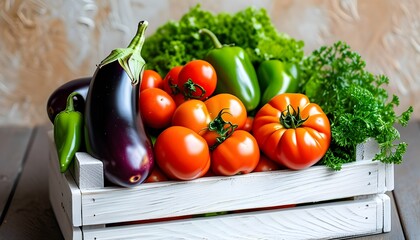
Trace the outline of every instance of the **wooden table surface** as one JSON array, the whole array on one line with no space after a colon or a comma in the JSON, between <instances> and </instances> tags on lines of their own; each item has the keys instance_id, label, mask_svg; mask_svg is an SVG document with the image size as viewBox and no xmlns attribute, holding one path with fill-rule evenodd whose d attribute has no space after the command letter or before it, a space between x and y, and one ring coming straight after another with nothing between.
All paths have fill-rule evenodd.
<instances>
[{"instance_id":1,"label":"wooden table surface","mask_svg":"<svg viewBox=\"0 0 420 240\"><path fill-rule=\"evenodd\" d=\"M48 167L49 147L47 139L47 131L52 128L50 124L33 128L25 127L12 127L8 126L0 127L0 235L0 239L63 239L62 235L50 204L48 194ZM356 239L388 239L392 240L405 239L420 239L420 149L419 145L420 139L420 122L411 122L406 128L398 128L401 134L401 139L409 144L408 151L405 156L403 164L395 166L395 190L388 193L392 201L392 229L389 233L360 237Z\"/></svg>"}]
</instances>

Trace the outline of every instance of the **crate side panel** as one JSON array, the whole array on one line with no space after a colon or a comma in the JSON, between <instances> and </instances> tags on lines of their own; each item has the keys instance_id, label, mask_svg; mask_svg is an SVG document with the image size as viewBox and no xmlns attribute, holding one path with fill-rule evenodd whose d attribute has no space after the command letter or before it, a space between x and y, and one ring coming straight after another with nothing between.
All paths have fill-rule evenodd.
<instances>
[{"instance_id":1,"label":"crate side panel","mask_svg":"<svg viewBox=\"0 0 420 240\"><path fill-rule=\"evenodd\" d=\"M71 191L66 187L67 182L63 182L63 179L58 178L56 174L52 163L49 163L49 174L48 178L49 188L49 197L52 208L55 216L60 228L61 232L66 240L70 239L73 240L82 240L82 233L80 227L74 227L73 222L70 215L65 206L69 206L65 197L66 196L71 196L72 191ZM50 158L54 159L55 152L50 152ZM80 199L80 192L77 197ZM79 213L79 217L81 221L81 218Z\"/></svg>"},{"instance_id":2,"label":"crate side panel","mask_svg":"<svg viewBox=\"0 0 420 240\"><path fill-rule=\"evenodd\" d=\"M379 194L377 199L378 205L378 222L382 222L383 224L383 232L390 232L391 230L391 200L389 196L385 194Z\"/></svg>"},{"instance_id":3,"label":"crate side panel","mask_svg":"<svg viewBox=\"0 0 420 240\"><path fill-rule=\"evenodd\" d=\"M127 239L205 239L275 239L280 237L284 239L316 239L339 238L379 233L382 233L382 223L377 222L378 205L383 203L376 198L316 205L300 207L289 209L225 215L205 218L196 218L189 220L182 220L167 222L104 228L91 228L84 231L84 239L93 240L122 238Z\"/></svg>"},{"instance_id":4,"label":"crate side panel","mask_svg":"<svg viewBox=\"0 0 420 240\"><path fill-rule=\"evenodd\" d=\"M69 171L65 173L61 173L59 169L58 157L56 151L53 150L52 145L50 148L49 177L50 186L55 186L54 190L57 193L50 200L52 204L57 204L61 207L58 210L63 212L71 222L73 226L77 227L82 225L82 220L81 193ZM50 141L51 145L54 143Z\"/></svg>"},{"instance_id":5,"label":"crate side panel","mask_svg":"<svg viewBox=\"0 0 420 240\"><path fill-rule=\"evenodd\" d=\"M383 166L380 162L361 161L345 165L341 171L332 171L322 166L313 167L302 171L281 171L249 174L231 177L209 177L186 182L167 182L144 184L131 189L119 188L105 188L101 190L82 190L82 212L83 223L89 225L148 219L214 212L275 206L300 203L307 203L349 197L358 195L375 194L378 190L378 173Z\"/></svg>"}]
</instances>

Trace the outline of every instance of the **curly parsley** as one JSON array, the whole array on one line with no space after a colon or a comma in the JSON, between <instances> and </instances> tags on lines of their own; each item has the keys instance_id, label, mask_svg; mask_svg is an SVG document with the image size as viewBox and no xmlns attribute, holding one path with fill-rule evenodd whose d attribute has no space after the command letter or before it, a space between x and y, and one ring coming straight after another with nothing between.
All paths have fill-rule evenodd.
<instances>
[{"instance_id":1,"label":"curly parsley","mask_svg":"<svg viewBox=\"0 0 420 240\"><path fill-rule=\"evenodd\" d=\"M359 54L351 50L346 43L340 41L330 46L324 46L315 51L304 60L302 65L303 75L301 86L301 91L307 95L311 101L320 105L330 120L332 133L332 140L330 148L322 160L322 163L335 170L341 169L342 164L355 160L356 145L364 142L369 138L373 138L379 143L380 149L374 160L379 160L385 163L401 163L403 155L406 151L408 145L403 142L397 144L393 143L401 137L394 126L397 123L406 127L414 108L409 108L398 117L393 109L399 105L399 98L394 95L390 100L387 91L382 87L390 82L385 75L374 75L365 69L366 65Z\"/></svg>"}]
</instances>

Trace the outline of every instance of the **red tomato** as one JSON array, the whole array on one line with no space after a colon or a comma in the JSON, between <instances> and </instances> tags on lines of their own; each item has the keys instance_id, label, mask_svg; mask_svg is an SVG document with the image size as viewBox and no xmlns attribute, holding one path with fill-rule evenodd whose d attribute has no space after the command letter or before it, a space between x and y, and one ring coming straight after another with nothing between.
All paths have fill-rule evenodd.
<instances>
[{"instance_id":1,"label":"red tomato","mask_svg":"<svg viewBox=\"0 0 420 240\"><path fill-rule=\"evenodd\" d=\"M254 117L252 116L248 116L244 125L242 129L246 131L250 132L252 131L252 127L254 119Z\"/></svg>"},{"instance_id":2,"label":"red tomato","mask_svg":"<svg viewBox=\"0 0 420 240\"><path fill-rule=\"evenodd\" d=\"M184 66L179 73L178 78L178 85L183 95L190 99L198 99L203 100L212 95L216 88L217 83L217 79L216 72L212 65L206 61L202 60L193 60L184 65Z\"/></svg>"},{"instance_id":3,"label":"red tomato","mask_svg":"<svg viewBox=\"0 0 420 240\"><path fill-rule=\"evenodd\" d=\"M171 126L163 131L157 138L154 148L154 152L157 163L159 167L169 178L177 180L192 180L201 177L206 174L210 166L210 152L206 141L199 135L192 130L188 128L180 126Z\"/></svg>"},{"instance_id":4,"label":"red tomato","mask_svg":"<svg viewBox=\"0 0 420 240\"><path fill-rule=\"evenodd\" d=\"M258 164L260 156L260 151L257 143L255 139L249 132L242 130L235 130L232 135L225 140L213 150L211 154L212 162L212 170L215 174L228 176L235 175L240 173L244 174L252 172Z\"/></svg>"},{"instance_id":5,"label":"red tomato","mask_svg":"<svg viewBox=\"0 0 420 240\"><path fill-rule=\"evenodd\" d=\"M172 126L183 126L193 130L194 132L199 133L205 130L210 122L211 122L211 118L206 106L204 102L200 100L191 99L183 103L177 107L173 115L172 120Z\"/></svg>"},{"instance_id":6,"label":"red tomato","mask_svg":"<svg viewBox=\"0 0 420 240\"><path fill-rule=\"evenodd\" d=\"M164 174L159 168L158 166L154 166L153 170L152 171L146 179L145 182L146 183L156 182L167 181L168 179Z\"/></svg>"},{"instance_id":7,"label":"red tomato","mask_svg":"<svg viewBox=\"0 0 420 240\"><path fill-rule=\"evenodd\" d=\"M174 101L170 95L163 90L158 88L151 88L145 90L140 93L139 101L140 111L142 119L146 126L153 128L159 129L167 127L170 125L173 114L175 112L176 106Z\"/></svg>"},{"instance_id":8,"label":"red tomato","mask_svg":"<svg viewBox=\"0 0 420 240\"><path fill-rule=\"evenodd\" d=\"M140 92L146 89L151 88L162 88L163 84L163 82L162 78L156 71L152 70L144 70L142 80L141 78Z\"/></svg>"},{"instance_id":9,"label":"red tomato","mask_svg":"<svg viewBox=\"0 0 420 240\"><path fill-rule=\"evenodd\" d=\"M174 100L177 106L178 106L185 101L185 97L184 96L180 91L178 84L178 79L179 73L183 67L184 66L175 66L169 71L163 80L163 84L162 89L168 93Z\"/></svg>"},{"instance_id":10,"label":"red tomato","mask_svg":"<svg viewBox=\"0 0 420 240\"><path fill-rule=\"evenodd\" d=\"M267 158L264 154L260 154L260 158L258 164L254 170L252 171L255 172L259 172L272 171L280 169L280 166L275 162Z\"/></svg>"},{"instance_id":11,"label":"red tomato","mask_svg":"<svg viewBox=\"0 0 420 240\"><path fill-rule=\"evenodd\" d=\"M171 95L174 95L178 93L179 92L178 85L178 79L179 73L183 67L181 66L175 66L170 70L164 78L163 81L163 85L162 89L164 90Z\"/></svg>"},{"instance_id":12,"label":"red tomato","mask_svg":"<svg viewBox=\"0 0 420 240\"><path fill-rule=\"evenodd\" d=\"M277 95L273 98L258 111L255 117L252 131L262 151L267 157L276 162L291 169L303 169L312 166L322 158L328 149L331 138L331 132L329 120L320 107L314 103L310 103L309 99L303 94L291 93Z\"/></svg>"},{"instance_id":13,"label":"red tomato","mask_svg":"<svg viewBox=\"0 0 420 240\"><path fill-rule=\"evenodd\" d=\"M223 138L235 129L241 129L245 123L247 117L247 113L245 107L237 97L231 94L218 94L204 101L193 99L187 101L178 106L173 115L172 121L172 125L188 127L205 138L209 146L212 147L216 144L218 138Z\"/></svg>"},{"instance_id":14,"label":"red tomato","mask_svg":"<svg viewBox=\"0 0 420 240\"><path fill-rule=\"evenodd\" d=\"M205 103L206 106L210 115L211 119L215 119L219 113L221 111L225 109L227 113L222 116L226 122L230 122L237 125L237 129L242 129L246 123L247 117L247 112L245 107L241 100L237 97L231 94L226 93L222 93L213 96L206 100Z\"/></svg>"},{"instance_id":15,"label":"red tomato","mask_svg":"<svg viewBox=\"0 0 420 240\"><path fill-rule=\"evenodd\" d=\"M176 106L179 106L180 105L187 100L183 94L179 93L177 93L179 94L171 95L175 102Z\"/></svg>"}]
</instances>

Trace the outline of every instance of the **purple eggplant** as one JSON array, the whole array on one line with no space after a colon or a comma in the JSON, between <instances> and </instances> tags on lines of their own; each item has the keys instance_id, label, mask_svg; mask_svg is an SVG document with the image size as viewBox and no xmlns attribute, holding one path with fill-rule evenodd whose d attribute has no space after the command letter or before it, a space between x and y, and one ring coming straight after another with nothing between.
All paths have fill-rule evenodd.
<instances>
[{"instance_id":1,"label":"purple eggplant","mask_svg":"<svg viewBox=\"0 0 420 240\"><path fill-rule=\"evenodd\" d=\"M127 48L113 50L110 55L99 64L90 84L85 105L85 139L87 152L94 157L101 160L104 165L104 173L107 180L114 184L125 187L136 186L144 181L154 165L152 145L146 134L140 114L138 101L139 97L139 85L145 63L140 54L144 41L144 32L148 25L147 21L141 21L138 27L137 33Z\"/></svg>"},{"instance_id":2,"label":"purple eggplant","mask_svg":"<svg viewBox=\"0 0 420 240\"><path fill-rule=\"evenodd\" d=\"M81 78L75 79L65 83L57 88L49 97L47 104L47 113L49 118L52 123L54 123L55 116L66 108L67 98L72 92L77 92L81 95L76 95L73 100L75 110L83 113L84 111L85 101L91 79L91 77Z\"/></svg>"}]
</instances>

